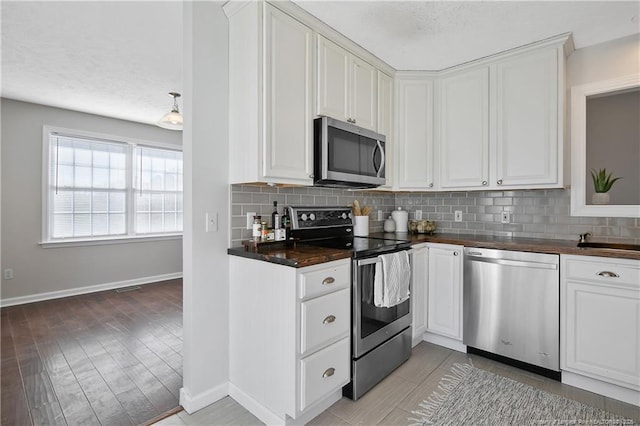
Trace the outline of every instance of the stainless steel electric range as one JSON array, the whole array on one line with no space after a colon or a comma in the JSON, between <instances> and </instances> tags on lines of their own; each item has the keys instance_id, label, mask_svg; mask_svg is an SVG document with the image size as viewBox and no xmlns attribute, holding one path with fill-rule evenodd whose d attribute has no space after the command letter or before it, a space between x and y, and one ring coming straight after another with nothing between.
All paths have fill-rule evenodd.
<instances>
[{"instance_id":1,"label":"stainless steel electric range","mask_svg":"<svg viewBox=\"0 0 640 426\"><path fill-rule=\"evenodd\" d=\"M388 238L354 237L353 232L351 210L347 207L288 207L291 220L291 236L300 244L314 245L319 247L342 248L352 251L351 310L352 324L351 347L352 360L351 367L351 382L343 388L343 395L356 400L409 358L411 353L411 298L399 304L388 308L375 306L372 299L376 270L375 266L380 260L381 255L410 249L410 241L394 237Z\"/></svg>"}]
</instances>

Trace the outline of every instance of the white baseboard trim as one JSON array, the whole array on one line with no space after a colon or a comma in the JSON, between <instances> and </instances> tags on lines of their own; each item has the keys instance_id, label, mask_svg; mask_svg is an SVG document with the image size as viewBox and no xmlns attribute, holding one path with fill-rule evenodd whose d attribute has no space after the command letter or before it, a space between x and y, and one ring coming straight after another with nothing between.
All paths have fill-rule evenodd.
<instances>
[{"instance_id":1,"label":"white baseboard trim","mask_svg":"<svg viewBox=\"0 0 640 426\"><path fill-rule=\"evenodd\" d=\"M614 399L622 401L636 406L640 406L640 391L627 388L613 384L604 382L596 379L566 371L562 371L561 376L562 383L572 386Z\"/></svg>"},{"instance_id":2,"label":"white baseboard trim","mask_svg":"<svg viewBox=\"0 0 640 426\"><path fill-rule=\"evenodd\" d=\"M168 280L182 278L183 272L165 274L145 277L122 281L113 282L95 285L63 290L36 294L32 295L9 298L0 300L0 307L4 307L17 305L66 297L114 289L138 285L143 285Z\"/></svg>"},{"instance_id":3,"label":"white baseboard trim","mask_svg":"<svg viewBox=\"0 0 640 426\"><path fill-rule=\"evenodd\" d=\"M423 336L423 340L427 342L439 345L457 351L466 353L467 351L466 346L461 341L451 338L427 332Z\"/></svg>"},{"instance_id":4,"label":"white baseboard trim","mask_svg":"<svg viewBox=\"0 0 640 426\"><path fill-rule=\"evenodd\" d=\"M253 398L241 390L231 383L229 383L229 396L267 425L282 425L286 424L286 420L278 416L270 410L258 402Z\"/></svg>"},{"instance_id":5,"label":"white baseboard trim","mask_svg":"<svg viewBox=\"0 0 640 426\"><path fill-rule=\"evenodd\" d=\"M188 391L184 387L180 389L180 405L184 408L187 413L191 414L229 395L229 383L225 381L225 383L194 396L190 395Z\"/></svg>"}]
</instances>

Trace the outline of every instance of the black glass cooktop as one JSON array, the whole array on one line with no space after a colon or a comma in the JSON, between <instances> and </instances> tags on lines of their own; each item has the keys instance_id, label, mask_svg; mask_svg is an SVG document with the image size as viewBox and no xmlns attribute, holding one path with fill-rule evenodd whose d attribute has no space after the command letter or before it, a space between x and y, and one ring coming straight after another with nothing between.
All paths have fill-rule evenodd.
<instances>
[{"instance_id":1,"label":"black glass cooktop","mask_svg":"<svg viewBox=\"0 0 640 426\"><path fill-rule=\"evenodd\" d=\"M303 241L299 241L302 243L322 247L350 250L354 253L354 256L360 256L401 250L410 248L411 243L407 240L400 240L380 238L364 237L342 237L340 238L331 238Z\"/></svg>"}]
</instances>

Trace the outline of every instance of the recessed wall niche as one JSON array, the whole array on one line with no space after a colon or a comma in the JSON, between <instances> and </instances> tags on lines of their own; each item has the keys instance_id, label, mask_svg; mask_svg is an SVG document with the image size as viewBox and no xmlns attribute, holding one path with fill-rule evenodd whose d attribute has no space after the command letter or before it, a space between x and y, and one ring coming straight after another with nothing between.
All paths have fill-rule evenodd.
<instances>
[{"instance_id":1,"label":"recessed wall niche","mask_svg":"<svg viewBox=\"0 0 640 426\"><path fill-rule=\"evenodd\" d=\"M585 202L590 206L594 189L591 176L591 170L597 171L603 168L614 177L622 177L613 186L609 192L611 205L640 205L640 88L588 96L586 100L586 183Z\"/></svg>"}]
</instances>

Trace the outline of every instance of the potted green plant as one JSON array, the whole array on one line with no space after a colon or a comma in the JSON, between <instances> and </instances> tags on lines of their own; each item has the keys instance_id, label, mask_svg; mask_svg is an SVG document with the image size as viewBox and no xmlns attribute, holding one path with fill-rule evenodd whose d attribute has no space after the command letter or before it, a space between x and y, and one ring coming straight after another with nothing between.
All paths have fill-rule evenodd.
<instances>
[{"instance_id":1,"label":"potted green plant","mask_svg":"<svg viewBox=\"0 0 640 426\"><path fill-rule=\"evenodd\" d=\"M620 177L612 178L613 171L607 175L606 168L602 168L597 171L591 169L591 176L593 181L594 187L595 192L592 197L592 204L608 204L610 200L608 192L616 181L622 178Z\"/></svg>"}]
</instances>

